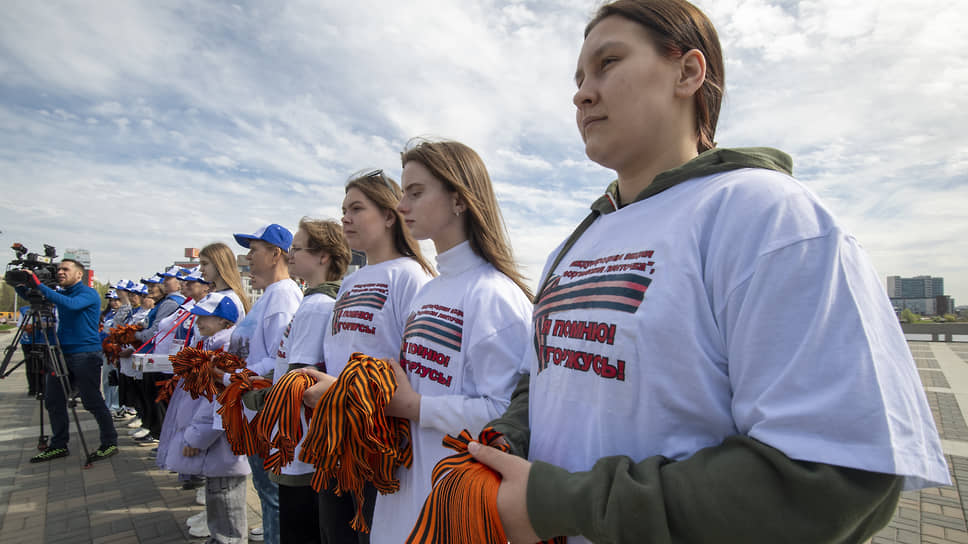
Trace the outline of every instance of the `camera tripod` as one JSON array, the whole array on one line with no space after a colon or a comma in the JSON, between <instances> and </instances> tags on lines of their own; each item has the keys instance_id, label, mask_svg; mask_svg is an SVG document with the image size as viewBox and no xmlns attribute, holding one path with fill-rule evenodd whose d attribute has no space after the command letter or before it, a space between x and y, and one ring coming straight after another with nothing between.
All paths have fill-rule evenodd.
<instances>
[{"instance_id":1,"label":"camera tripod","mask_svg":"<svg viewBox=\"0 0 968 544\"><path fill-rule=\"evenodd\" d=\"M90 466L90 455L80 424L76 409L77 399L70 382L69 372L54 326L54 306L45 300L31 297L29 313L21 323L5 353L0 369L0 379L6 379L20 366L26 364L26 371L44 375L49 374L55 378L71 411L84 453L85 466ZM46 449L49 436L45 432L44 421L46 390L46 379L40 379L38 396L40 415L40 433L38 439L38 450ZM11 359L24 334L32 334L27 332L29 327L35 340L42 339L32 344L27 356L8 370Z\"/></svg>"}]
</instances>

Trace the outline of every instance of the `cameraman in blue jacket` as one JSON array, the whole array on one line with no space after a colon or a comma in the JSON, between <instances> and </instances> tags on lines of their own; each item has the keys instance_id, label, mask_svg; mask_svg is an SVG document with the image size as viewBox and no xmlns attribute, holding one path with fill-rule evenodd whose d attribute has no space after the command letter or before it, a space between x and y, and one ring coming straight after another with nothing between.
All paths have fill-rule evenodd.
<instances>
[{"instance_id":1,"label":"cameraman in blue jacket","mask_svg":"<svg viewBox=\"0 0 968 544\"><path fill-rule=\"evenodd\" d=\"M57 335L67 367L72 388L79 392L84 408L94 416L99 426L100 446L91 455L89 461L102 459L117 453L117 435L111 415L100 392L102 353L101 341L98 332L101 302L97 291L80 281L87 275L83 263L70 259L64 259L58 266L56 276L61 292L44 285L32 271L27 285L16 288L21 295L26 295L26 287L34 287L57 308ZM66 398L60 383L56 377L48 374L46 386L46 405L52 430L52 436L48 448L30 459L32 463L47 461L68 455L69 427Z\"/></svg>"}]
</instances>

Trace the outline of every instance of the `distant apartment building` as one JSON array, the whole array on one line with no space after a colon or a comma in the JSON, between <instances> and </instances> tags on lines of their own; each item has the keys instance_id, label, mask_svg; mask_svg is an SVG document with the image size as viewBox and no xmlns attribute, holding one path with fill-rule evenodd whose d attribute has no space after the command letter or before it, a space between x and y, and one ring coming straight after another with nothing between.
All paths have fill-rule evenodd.
<instances>
[{"instance_id":1,"label":"distant apartment building","mask_svg":"<svg viewBox=\"0 0 968 544\"><path fill-rule=\"evenodd\" d=\"M953 312L955 306L954 301L951 297L944 294L944 281L942 277L918 276L907 278L896 276L887 276L887 291L894 309L898 312L907 309L922 315L941 315Z\"/></svg>"},{"instance_id":2,"label":"distant apartment building","mask_svg":"<svg viewBox=\"0 0 968 544\"><path fill-rule=\"evenodd\" d=\"M242 254L243 255L237 255L237 266L241 277L243 290L248 296L253 305L263 293L263 289L255 289L251 287L250 267L246 255Z\"/></svg>"}]
</instances>

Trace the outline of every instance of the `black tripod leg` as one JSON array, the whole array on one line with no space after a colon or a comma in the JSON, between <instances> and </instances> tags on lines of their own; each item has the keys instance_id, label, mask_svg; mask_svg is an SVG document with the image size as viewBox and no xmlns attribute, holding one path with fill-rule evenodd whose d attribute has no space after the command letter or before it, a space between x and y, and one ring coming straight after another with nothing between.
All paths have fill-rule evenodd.
<instances>
[{"instance_id":1,"label":"black tripod leg","mask_svg":"<svg viewBox=\"0 0 968 544\"><path fill-rule=\"evenodd\" d=\"M48 443L48 437L45 433L44 420L45 407L44 404L45 396L43 392L38 395L40 414L40 432L38 440L38 450L46 450ZM43 389L43 385L42 387L41 392Z\"/></svg>"},{"instance_id":2,"label":"black tripod leg","mask_svg":"<svg viewBox=\"0 0 968 544\"><path fill-rule=\"evenodd\" d=\"M71 399L70 406L73 417L78 435L81 442L83 452L84 452L86 462L84 466L90 466L92 459L85 440L76 411L76 399Z\"/></svg>"},{"instance_id":3,"label":"black tripod leg","mask_svg":"<svg viewBox=\"0 0 968 544\"><path fill-rule=\"evenodd\" d=\"M8 369L12 356L16 349L20 345L20 341L25 332L26 326L30 320L25 318L18 327L13 338L9 344L5 349L5 353L0 367L0 379L5 379L10 375L20 366L26 364L26 358L12 368Z\"/></svg>"}]
</instances>

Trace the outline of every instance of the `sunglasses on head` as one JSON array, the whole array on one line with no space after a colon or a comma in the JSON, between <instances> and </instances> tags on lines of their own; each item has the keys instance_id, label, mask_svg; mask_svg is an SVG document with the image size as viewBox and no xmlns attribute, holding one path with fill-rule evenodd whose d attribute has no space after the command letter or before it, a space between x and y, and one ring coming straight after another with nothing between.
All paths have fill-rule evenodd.
<instances>
[{"instance_id":1,"label":"sunglasses on head","mask_svg":"<svg viewBox=\"0 0 968 544\"><path fill-rule=\"evenodd\" d=\"M393 192L395 192L393 185L384 173L383 169L372 169L351 175L347 181L347 185L356 180L368 178L379 178L384 184L388 188Z\"/></svg>"}]
</instances>

